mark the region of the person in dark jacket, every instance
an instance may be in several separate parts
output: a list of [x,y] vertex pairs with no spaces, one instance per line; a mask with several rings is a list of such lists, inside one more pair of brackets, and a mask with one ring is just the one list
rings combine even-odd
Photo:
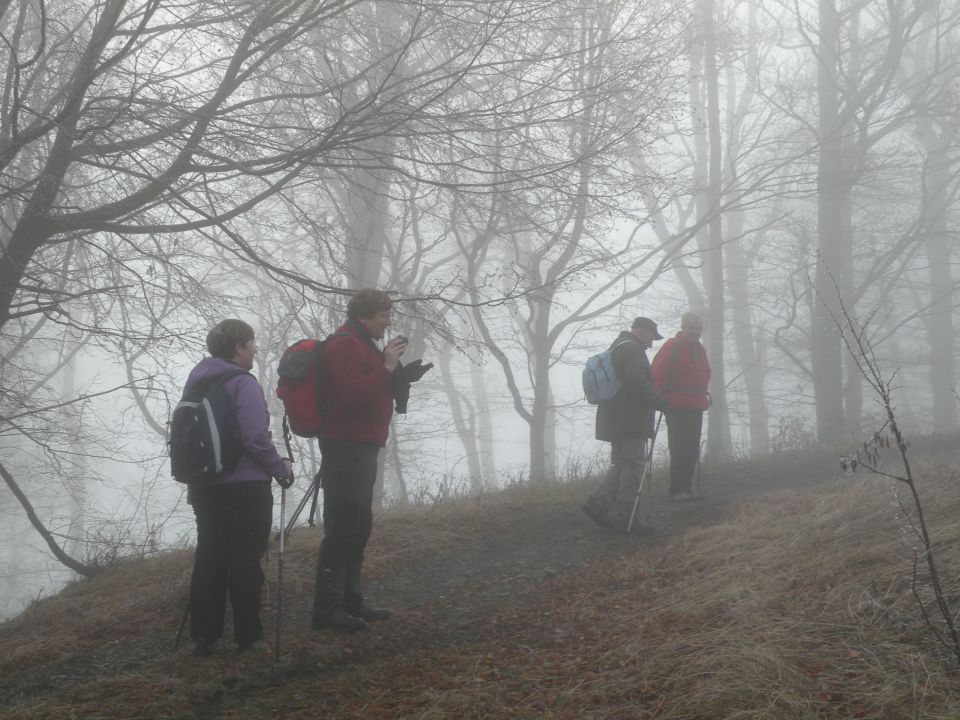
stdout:
[[[188,502],[193,507],[197,528],[197,543],[192,576],[189,602],[194,655],[200,657],[210,656],[223,633],[226,602],[228,593],[233,611],[234,639],[242,653],[262,644],[263,630],[259,615],[264,576],[260,564],[268,542],[272,521],[273,496],[270,490],[273,477],[285,488],[293,478],[291,461],[279,455],[271,440],[268,411],[262,388],[251,373],[243,372],[224,381],[224,387],[232,399],[233,416],[241,441],[242,451],[237,464],[202,484],[188,486]],[[208,333],[206,343],[211,356],[200,361],[189,373],[186,388],[225,373],[252,369],[256,348],[253,328],[241,320],[229,319],[221,322]]]
[[665,414],[667,424],[670,461],[670,497],[673,502],[684,502],[700,499],[700,495],[692,491],[693,473],[699,460],[703,415],[710,405],[709,383],[711,372],[705,349],[699,340],[704,326],[703,316],[693,312],[686,312],[681,319],[681,328],[674,338],[667,339],[655,356],[652,365],[655,387],[665,398],[669,406]]
[[432,366],[417,360],[405,367],[398,361],[408,343],[402,336],[391,338],[382,350],[376,345],[390,325],[392,301],[388,295],[378,290],[369,288],[358,291],[347,304],[348,320],[325,345],[322,387],[327,400],[320,434],[324,535],[319,551],[311,625],[314,630],[330,629],[347,632],[363,630],[368,622],[387,619],[389,610],[367,607],[361,589],[361,572],[365,549],[373,524],[372,505],[379,449],[385,445],[395,400],[398,412],[405,412],[410,383],[420,379]]
[[647,457],[647,440],[654,435],[655,411],[664,407],[664,400],[654,391],[653,380],[646,350],[651,347],[654,340],[662,339],[655,322],[645,317],[638,317],[633,322],[630,330],[621,332],[612,344],[614,370],[622,386],[612,399],[598,404],[596,418],[596,439],[611,442],[611,465],[598,488],[588,499],[582,508],[589,517],[602,526],[610,529],[625,530],[639,489],[639,485]]

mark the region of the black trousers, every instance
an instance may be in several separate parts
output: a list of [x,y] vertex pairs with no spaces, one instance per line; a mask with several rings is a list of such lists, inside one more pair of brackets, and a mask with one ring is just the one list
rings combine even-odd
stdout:
[[262,638],[263,630],[259,615],[264,577],[260,562],[267,548],[272,521],[273,498],[270,481],[253,481],[208,487],[190,487],[189,499],[195,512],[197,527],[197,545],[191,581],[190,599],[191,637],[195,640],[217,640],[223,636],[225,611],[228,595],[233,609],[234,639],[239,645],[247,645]]
[[703,411],[687,409],[667,410],[665,414],[668,427],[668,441],[670,460],[670,493],[691,492],[693,473],[699,458]]
[[373,524],[372,503],[377,471],[378,445],[322,438],[321,443],[321,474],[324,493],[323,509],[324,535],[319,551],[312,618],[314,623],[319,623],[333,611],[342,608],[348,611],[364,606],[360,577],[365,549]]

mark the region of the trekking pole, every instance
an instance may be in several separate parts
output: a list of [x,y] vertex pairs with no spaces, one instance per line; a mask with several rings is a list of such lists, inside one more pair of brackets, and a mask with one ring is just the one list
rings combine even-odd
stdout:
[[279,661],[281,649],[282,609],[283,586],[282,583],[285,547],[284,542],[285,535],[284,528],[286,487],[281,486],[280,530],[279,547],[277,592],[276,623],[275,662]]
[[186,625],[189,614],[190,609],[189,604],[189,598],[188,603],[183,615],[175,640],[173,647],[174,652],[178,650],[181,638]]
[[321,476],[319,470],[315,477],[314,483],[312,487],[312,499],[310,511],[308,518],[308,524],[311,528],[315,526],[315,519],[318,502],[318,498],[321,482]]
[[[291,532],[308,501],[313,497],[316,504],[316,496],[319,491],[319,474],[314,476],[312,483],[292,514],[286,529],[287,533]],[[311,520],[310,525],[314,526]]]
[[[173,645],[173,651],[175,652],[179,649],[179,645],[190,613],[190,596],[188,592],[187,604]],[[195,551],[194,564],[196,561],[196,553]]]
[[[291,475],[280,483],[281,487],[280,521],[279,526],[279,545],[277,590],[276,623],[275,662],[279,661],[281,650],[282,623],[283,571],[285,552],[285,516],[286,494],[287,487],[292,485],[294,476],[291,470]],[[282,422],[283,436],[289,460],[292,466],[293,454],[290,441],[291,437],[287,416],[285,414]]]
[[[291,443],[291,432],[289,427],[287,415],[284,415],[282,422],[282,429],[284,441],[288,456],[292,464],[293,461],[293,453]],[[304,497],[296,509],[288,526],[285,531],[289,533],[296,521],[306,502],[309,492],[308,490],[308,495]],[[282,536],[284,532],[284,523],[281,519],[280,530],[278,536],[282,541]],[[283,494],[281,500],[283,504]]]
[[645,462],[644,469],[642,473],[636,497],[627,527],[627,535],[631,532],[637,512],[644,483],[650,471],[652,463],[655,442],[663,415],[662,410],[658,416],[653,435],[651,438],[650,449]]

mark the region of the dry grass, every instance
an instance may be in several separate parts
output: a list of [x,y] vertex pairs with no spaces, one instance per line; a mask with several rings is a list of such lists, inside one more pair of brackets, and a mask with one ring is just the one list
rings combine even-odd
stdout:
[[[957,671],[923,624],[910,590],[915,541],[884,480],[855,476],[805,491],[750,498],[720,524],[690,528],[650,545],[611,542],[606,558],[537,578],[505,570],[441,598],[423,588],[422,601],[366,635],[344,638],[302,632],[302,603],[309,597],[318,531],[298,530],[290,539],[284,572],[294,590],[285,655],[279,666],[226,655],[204,662],[166,653],[135,660],[172,639],[189,573],[189,552],[117,567],[40,604],[0,629],[0,672],[61,673],[63,680],[32,691],[19,703],[0,695],[0,716],[12,718],[119,717],[450,718],[958,718]],[[380,517],[367,560],[371,577],[397,578],[432,558],[464,558],[496,536],[523,543],[532,504],[544,513],[579,501],[583,485],[526,490],[438,509],[412,508]],[[947,589],[959,609],[960,490],[942,466],[916,466]],[[556,543],[575,547],[580,530],[557,526]]]

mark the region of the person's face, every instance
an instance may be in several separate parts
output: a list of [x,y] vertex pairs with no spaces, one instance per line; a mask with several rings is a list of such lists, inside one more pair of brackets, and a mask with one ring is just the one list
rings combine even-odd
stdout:
[[388,309],[379,311],[369,318],[359,318],[358,321],[372,338],[378,340],[383,338],[386,328],[391,325],[391,311]]
[[689,320],[681,326],[681,332],[687,340],[698,341],[703,331],[703,325],[701,322],[694,320]]
[[256,350],[255,340],[252,339],[244,344],[237,344],[234,359],[235,363],[246,370],[253,370],[253,361]]
[[631,332],[634,336],[641,344],[645,349],[649,349],[652,345],[654,340],[654,332],[647,328],[639,327],[641,328],[633,328]]

